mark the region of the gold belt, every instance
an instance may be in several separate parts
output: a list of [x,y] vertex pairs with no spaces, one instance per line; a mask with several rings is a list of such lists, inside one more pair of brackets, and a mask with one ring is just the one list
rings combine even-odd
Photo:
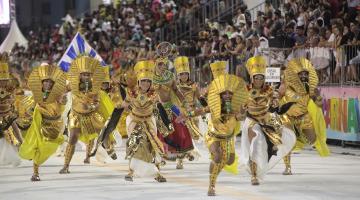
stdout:
[[46,120],[58,120],[62,117],[61,116],[57,116],[53,117],[43,115],[42,118]]
[[73,109],[71,110],[75,113],[74,114],[79,115],[83,115],[86,116],[91,115],[97,110],[86,113],[77,112],[77,111]]
[[218,139],[228,139],[232,137],[233,137],[234,134],[232,133],[225,135],[219,135],[213,132],[208,132],[209,136],[214,137]]
[[145,116],[141,116],[136,114],[132,112],[132,115],[136,117],[136,118],[145,119],[149,118],[153,115],[152,114]]

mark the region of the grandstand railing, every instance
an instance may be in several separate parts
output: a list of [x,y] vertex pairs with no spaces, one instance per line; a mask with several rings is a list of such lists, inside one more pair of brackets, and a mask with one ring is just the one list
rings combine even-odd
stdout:
[[262,13],[265,9],[265,2],[263,2],[259,4],[250,9],[249,8],[249,12],[251,16],[251,20],[253,21],[255,20],[257,16],[257,12],[260,11],[262,11]]
[[[278,67],[285,69],[288,61],[292,58],[305,57],[310,60],[315,68],[319,78],[319,85],[327,86],[353,86],[360,87],[360,81],[351,80],[353,72],[347,72],[352,68],[357,71],[357,79],[359,79],[360,65],[360,45],[346,45],[336,49],[323,47],[303,48],[269,48],[263,49],[258,52],[258,55],[264,55],[268,62],[268,66],[274,67]],[[216,60],[224,60],[228,61],[227,71],[232,74],[236,74],[242,77],[249,82],[249,78],[245,68],[245,64],[248,58],[248,53],[243,54],[231,55],[221,57],[212,55],[208,57],[198,56],[194,57],[190,57],[192,69],[192,80],[196,81],[202,86],[206,86],[212,79],[209,64]]]
[[183,18],[179,18],[175,21],[161,28],[160,37],[160,41],[167,41],[179,44],[180,41],[185,39],[190,41],[194,36],[194,34],[198,33],[206,24],[208,19],[211,22],[220,22],[224,17],[229,16],[234,17],[237,11],[243,3],[243,0],[224,0],[226,1],[211,0],[206,3],[200,7],[192,10],[190,15]]

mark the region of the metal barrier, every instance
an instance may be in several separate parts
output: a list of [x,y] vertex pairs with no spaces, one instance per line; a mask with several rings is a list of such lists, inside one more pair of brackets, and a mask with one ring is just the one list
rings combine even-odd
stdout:
[[[262,55],[268,60],[268,66],[274,67],[278,67],[285,69],[288,61],[293,58],[305,57],[311,61],[319,77],[319,85],[334,85],[341,86],[345,85],[349,86],[360,85],[359,77],[360,67],[360,45],[346,45],[335,49],[322,47],[298,48],[265,48],[258,51],[258,55]],[[205,57],[198,56],[194,57],[190,57],[192,69],[192,80],[196,81],[202,86],[207,85],[212,79],[211,71],[209,65],[212,62],[216,60],[228,60],[228,66],[227,71],[232,74],[235,74],[242,77],[247,81],[249,81],[249,77],[245,68],[245,64],[248,58],[254,55],[248,52],[243,52],[243,53],[220,58],[215,56]]]

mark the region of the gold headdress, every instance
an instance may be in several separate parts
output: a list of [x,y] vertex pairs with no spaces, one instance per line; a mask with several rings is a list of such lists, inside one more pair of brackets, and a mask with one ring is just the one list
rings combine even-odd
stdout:
[[223,92],[228,91],[232,92],[233,94],[231,101],[231,105],[233,110],[236,112],[236,111],[240,111],[241,106],[247,101],[248,97],[248,93],[246,88],[246,84],[244,80],[234,75],[226,74],[222,75],[221,75],[212,81],[209,87],[208,101],[210,109],[210,111],[212,115],[215,119],[219,119],[221,116],[221,98],[220,94]]
[[308,59],[304,58],[292,58],[288,63],[288,68],[291,68],[295,73],[299,73],[303,71],[311,72],[309,71],[314,70],[314,68],[312,64]]
[[110,83],[110,66],[107,66],[103,67],[103,72],[104,70],[105,77],[103,81],[103,82],[107,82]]
[[267,64],[265,58],[262,56],[254,56],[247,60],[246,67],[249,74],[252,79],[254,75],[261,74],[265,76],[266,68]]
[[33,94],[35,102],[38,103],[44,102],[43,101],[42,81],[48,79],[53,80],[54,84],[46,100],[46,103],[52,103],[56,101],[59,96],[63,94],[66,90],[66,76],[64,72],[60,70],[60,68],[55,66],[47,65],[42,65],[44,66],[39,66],[35,68],[34,68],[29,77],[28,83],[29,87]]
[[225,61],[217,61],[215,62],[210,64],[211,72],[212,70],[213,78],[215,79],[221,75],[224,75],[226,72],[226,68],[227,62]]
[[174,64],[176,71],[177,74],[183,73],[185,72],[190,73],[190,70],[189,61],[188,57],[184,56],[179,56],[181,57],[177,57],[174,61]]
[[137,80],[141,80],[146,79],[153,80],[155,65],[153,61],[140,61],[135,65],[134,70],[134,71],[137,77]]
[[9,70],[8,59],[7,54],[3,54],[1,55],[0,56],[0,80],[7,80],[11,79],[10,76]]
[[70,82],[71,91],[77,93],[79,93],[80,74],[86,72],[91,73],[92,85],[92,92],[96,93],[101,90],[101,85],[104,80],[105,74],[103,68],[98,60],[94,58],[87,56],[81,56],[72,61],[70,69],[68,73],[68,79]]
[[291,87],[292,88],[298,93],[302,95],[306,94],[307,92],[300,79],[298,75],[298,73],[302,72],[303,71],[307,71],[309,74],[309,89],[310,95],[313,95],[314,91],[318,84],[318,77],[315,70],[310,61],[305,58],[294,58],[289,61],[287,67],[285,71],[285,80],[287,87]]

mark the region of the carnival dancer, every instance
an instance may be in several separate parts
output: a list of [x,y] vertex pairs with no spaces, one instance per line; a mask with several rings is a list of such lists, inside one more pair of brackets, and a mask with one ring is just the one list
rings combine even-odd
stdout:
[[[179,56],[174,60],[174,64],[176,71],[178,81],[177,86],[185,98],[185,104],[187,104],[189,111],[193,110],[197,108],[199,103],[204,107],[207,107],[208,105],[205,97],[201,96],[199,87],[195,82],[191,81],[190,76],[190,68],[189,61],[188,57],[183,56]],[[190,118],[187,124],[189,129],[193,129],[190,132],[193,140],[199,140],[202,136],[198,129],[199,123],[198,118]],[[178,158],[176,168],[179,169],[183,169],[183,159]],[[195,147],[194,141],[193,143],[194,147]]]
[[66,102],[65,96],[66,88],[66,76],[58,67],[46,64],[34,68],[29,77],[29,86],[34,98],[36,104],[33,115],[33,119],[24,139],[24,143],[20,147],[19,154],[23,159],[32,160],[33,162],[33,174],[30,181],[40,181],[39,170],[40,165],[44,163],[51,155],[55,153],[59,145],[63,143],[64,139],[62,134],[65,127],[63,119],[61,118]]
[[285,108],[279,108],[279,94],[268,85],[265,82],[266,59],[261,56],[256,56],[249,59],[246,64],[246,67],[251,78],[251,83],[248,87],[249,95],[250,95],[246,105],[247,113],[245,121],[242,127],[242,131],[240,151],[240,162],[245,165],[251,176],[251,185],[259,185],[259,178],[262,178],[268,170],[269,170],[280,160],[291,151],[295,144],[296,137],[293,131],[281,123],[281,120],[279,114]]
[[16,146],[18,146],[23,142],[20,131],[15,121],[18,115],[15,109],[14,102],[15,101],[14,92],[15,88],[9,72],[8,58],[7,54],[2,54],[0,57],[0,165],[11,165],[16,166],[21,163]]
[[232,165],[235,160],[235,137],[237,133],[236,130],[237,125],[242,118],[243,113],[241,113],[243,105],[246,101],[248,96],[245,82],[240,78],[233,75],[226,74],[220,76],[213,80],[209,87],[208,100],[209,107],[211,114],[211,119],[209,122],[209,128],[206,137],[206,143],[211,154],[210,173],[210,180],[208,192],[209,196],[215,196],[215,186],[217,177],[224,167],[226,165]]
[[215,75],[215,79],[211,82],[208,88],[208,106],[203,108],[196,109],[187,113],[187,117],[195,117],[207,113],[211,113],[211,118],[208,122],[208,131],[205,137],[206,144],[211,155],[211,161],[209,171],[210,175],[209,180],[208,196],[216,196],[215,189],[216,181],[219,174],[226,165],[233,165],[235,162],[235,137],[237,133],[237,128],[240,121],[244,118],[245,112],[242,108],[243,108],[248,99],[248,94],[245,81],[244,80],[234,75],[226,74],[224,68],[225,67],[224,63],[215,63],[211,68]]
[[158,100],[158,95],[152,87],[152,81],[154,74],[155,65],[153,61],[139,61],[134,68],[137,78],[138,84],[133,90],[129,90],[126,98],[121,107],[130,110],[130,113],[126,120],[128,140],[126,146],[126,159],[129,159],[129,173],[125,176],[125,180],[129,181],[133,181],[134,176],[142,176],[155,175],[155,180],[159,182],[166,182],[166,179],[160,174],[159,170],[155,165],[161,161],[161,155],[165,154],[162,143],[157,136],[157,129],[153,111]]
[[[184,114],[189,108],[184,96],[176,84],[176,78],[173,72],[168,69],[169,62],[168,58],[173,52],[173,48],[171,44],[167,42],[162,42],[157,47],[157,51],[158,57],[155,62],[156,63],[154,79],[153,81],[155,89],[159,96],[159,102],[164,106],[165,110],[158,109],[158,113],[156,113],[157,119],[157,125],[159,138],[163,141],[164,147],[166,153],[163,158],[169,160],[173,160],[187,158],[191,161],[198,155],[194,148],[191,135],[200,135],[198,128],[190,123],[188,120],[180,123],[176,121],[176,118]],[[199,133],[190,133],[196,131]]]
[[[64,174],[69,173],[69,165],[75,150],[75,146],[78,140],[79,139],[86,144],[97,137],[106,120],[113,110],[113,104],[107,95],[101,91],[101,86],[105,76],[104,71],[98,60],[94,58],[84,55],[82,55],[73,60],[71,64],[70,70],[68,73],[68,81],[69,79],[72,95],[72,108],[69,117],[69,129],[70,131],[69,142],[66,148],[64,165],[59,173]],[[104,146],[107,152],[112,159],[116,159],[117,157],[114,149],[110,142],[109,137],[104,144]]]
[[[326,143],[326,127],[324,118],[321,107],[322,107],[322,99],[317,89],[318,79],[316,72],[310,61],[305,58],[294,58],[288,62],[287,67],[284,74],[285,78],[284,82],[285,84],[285,93],[282,98],[280,103],[283,104],[291,102],[294,103],[286,113],[284,117],[291,126],[296,134],[297,140],[296,149],[298,150],[303,148],[307,144],[314,145],[320,156],[328,156],[330,153]],[[285,168],[284,175],[291,175],[290,153],[284,158]]]

